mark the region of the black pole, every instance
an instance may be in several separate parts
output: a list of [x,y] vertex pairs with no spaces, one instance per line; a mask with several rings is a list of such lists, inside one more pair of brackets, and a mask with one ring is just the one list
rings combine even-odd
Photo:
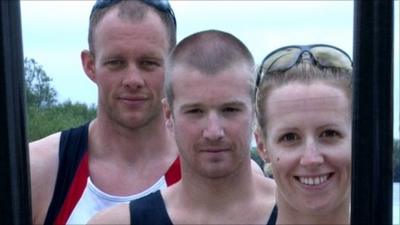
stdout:
[[356,0],[354,7],[354,91],[353,133],[352,174],[352,191],[351,224],[392,224],[392,195],[393,183],[392,179],[393,125],[393,108],[392,104],[393,94],[393,14],[394,1],[390,0]]
[[20,12],[19,0],[8,0],[6,1],[0,1],[0,144],[0,207],[0,224],[31,224],[31,208],[30,193],[27,146],[25,128],[25,105],[23,63]]

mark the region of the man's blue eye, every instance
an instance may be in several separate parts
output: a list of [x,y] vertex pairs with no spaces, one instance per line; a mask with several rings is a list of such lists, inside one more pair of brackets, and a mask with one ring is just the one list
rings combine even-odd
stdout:
[[236,112],[240,111],[240,109],[233,107],[227,107],[226,109],[225,107],[223,111],[226,112]]
[[187,110],[186,113],[193,114],[197,114],[202,112],[202,110],[198,109],[189,109],[191,110]]
[[150,71],[155,70],[160,67],[161,67],[161,65],[158,61],[152,60],[143,60],[140,65],[144,70],[146,70]]
[[105,64],[112,69],[115,69],[123,67],[124,65],[125,64],[123,60],[109,60],[111,61],[107,61]]

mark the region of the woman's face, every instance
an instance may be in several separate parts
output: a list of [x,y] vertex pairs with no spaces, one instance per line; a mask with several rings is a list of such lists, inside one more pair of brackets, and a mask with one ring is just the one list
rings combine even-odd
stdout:
[[278,192],[277,199],[279,206],[308,215],[316,215],[331,214],[349,205],[350,193],[351,159],[351,110],[350,100],[343,90],[338,87],[320,81],[309,84],[292,83],[274,89],[266,99],[265,105],[266,123],[264,130],[265,138],[263,144],[265,148],[265,155],[271,163],[274,177],[278,186]]

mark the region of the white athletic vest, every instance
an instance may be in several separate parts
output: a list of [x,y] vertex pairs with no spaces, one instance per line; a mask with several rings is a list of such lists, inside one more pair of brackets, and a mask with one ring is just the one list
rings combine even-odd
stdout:
[[163,189],[167,187],[167,185],[164,175],[155,183],[150,187],[142,192],[134,195],[126,196],[118,196],[110,195],[104,192],[99,189],[94,185],[88,176],[87,184],[83,193],[77,204],[68,219],[67,224],[86,224],[90,218],[100,211],[106,208],[122,203],[129,203],[129,201],[137,199],[145,196],[160,189]]

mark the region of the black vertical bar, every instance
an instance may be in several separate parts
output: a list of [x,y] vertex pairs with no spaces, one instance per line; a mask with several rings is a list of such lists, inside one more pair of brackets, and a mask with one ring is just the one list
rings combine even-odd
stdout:
[[19,1],[15,0],[1,0],[0,3],[0,144],[0,207],[0,224],[31,224],[31,211],[28,158],[25,125],[25,101],[24,86],[23,63],[20,9]]
[[393,94],[393,14],[394,1],[390,0],[355,0],[354,11],[354,92],[353,132],[352,175],[352,191],[351,224],[392,224],[392,191],[393,187],[392,174],[393,128],[393,108],[392,104]]

